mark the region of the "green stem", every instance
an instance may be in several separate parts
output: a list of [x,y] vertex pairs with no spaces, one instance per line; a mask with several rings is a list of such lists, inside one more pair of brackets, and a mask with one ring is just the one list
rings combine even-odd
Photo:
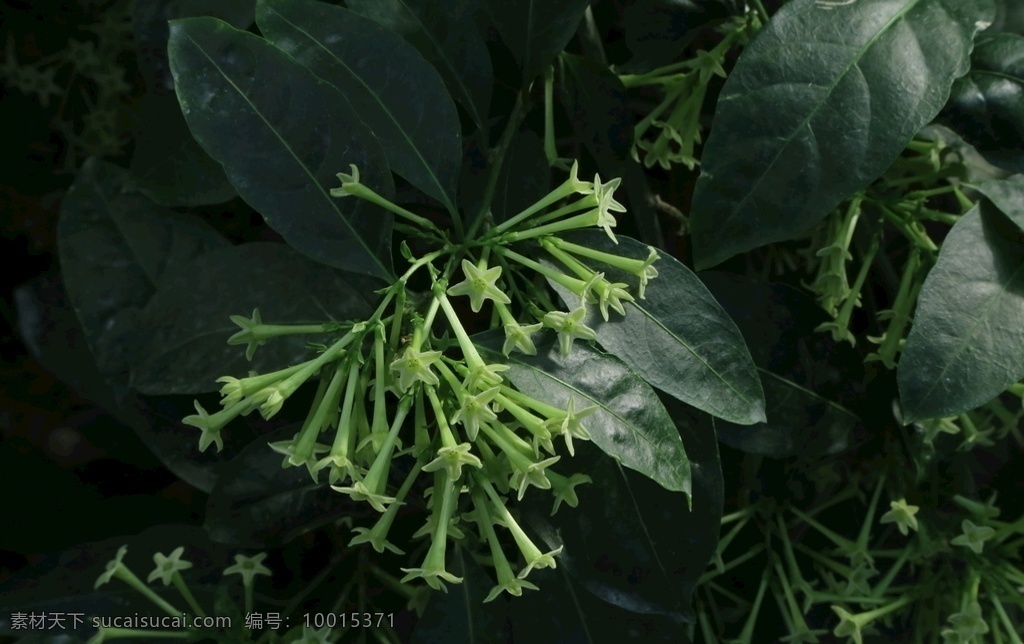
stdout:
[[496,188],[500,170],[511,143],[513,136],[525,114],[525,96],[523,92],[519,92],[503,133],[498,145],[492,152],[491,165],[479,212],[472,223],[465,239],[473,239],[489,212]]

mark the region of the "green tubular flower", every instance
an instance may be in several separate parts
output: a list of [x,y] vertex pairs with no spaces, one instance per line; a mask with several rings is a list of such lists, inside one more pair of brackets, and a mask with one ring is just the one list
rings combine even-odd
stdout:
[[966,518],[962,523],[962,534],[954,538],[950,542],[951,544],[966,547],[970,549],[977,554],[983,553],[984,543],[995,535],[996,531],[992,528],[987,526],[978,526]]
[[594,192],[593,184],[578,179],[578,162],[574,161],[571,167],[569,179],[542,198],[527,208],[506,220],[493,229],[493,234],[499,234],[511,229],[551,205],[573,194],[588,195]]
[[543,328],[543,324],[539,323],[523,326],[516,322],[505,324],[503,328],[506,336],[502,349],[503,354],[507,357],[513,350],[517,349],[521,352],[527,355],[537,355],[537,349],[533,341],[530,336]]
[[596,332],[591,328],[582,323],[587,314],[586,307],[582,305],[571,312],[556,311],[545,314],[542,322],[546,327],[551,328],[558,332],[561,355],[567,356],[571,351],[573,341],[577,338],[593,341],[597,339]]
[[574,474],[569,477],[565,477],[553,471],[549,471],[546,473],[551,485],[552,492],[555,498],[551,516],[555,515],[558,509],[563,502],[570,507],[577,507],[579,502],[578,497],[575,491],[575,487],[581,484],[593,482],[590,477],[580,473]]
[[920,508],[917,506],[907,504],[905,500],[901,498],[897,501],[890,502],[891,510],[883,515],[880,520],[881,523],[896,523],[898,528],[902,535],[907,536],[909,528],[915,531],[918,531],[918,523],[915,516]]
[[514,473],[510,482],[511,487],[516,488],[518,493],[517,500],[522,500],[525,494],[527,488],[531,485],[540,489],[551,489],[551,484],[546,475],[545,469],[556,463],[561,459],[558,455],[538,462],[534,462],[525,469],[519,469]]
[[555,557],[562,552],[563,546],[551,552],[545,554],[539,549],[522,529],[486,478],[475,474],[474,480],[479,488],[483,489],[493,508],[503,525],[509,529],[527,564],[523,571],[519,573],[518,578],[525,579],[533,568],[556,568]]
[[439,382],[437,377],[429,367],[441,359],[442,353],[438,351],[430,351],[422,352],[412,346],[406,348],[401,358],[397,359],[391,363],[390,370],[398,373],[398,387],[401,393],[406,393],[415,382],[422,382],[427,385],[436,386]]
[[256,575],[272,576],[271,570],[262,564],[268,553],[262,552],[250,557],[239,554],[235,555],[235,563],[223,571],[222,575],[237,574],[241,576],[244,590],[245,612],[252,613],[254,581]]
[[948,621],[953,625],[954,631],[961,642],[969,642],[974,640],[974,638],[988,633],[990,629],[983,617],[980,604],[976,601],[972,601],[965,610],[950,616]]
[[465,427],[467,436],[470,441],[476,441],[481,423],[494,422],[498,417],[489,405],[499,391],[499,387],[493,387],[474,395],[470,394],[462,395],[462,405],[452,417],[452,423],[460,423]]
[[654,246],[648,246],[648,257],[644,260],[628,258],[596,250],[569,242],[557,237],[550,237],[542,240],[542,244],[551,245],[575,255],[599,261],[630,273],[640,278],[639,297],[645,300],[645,290],[649,280],[656,278],[659,274],[653,263],[661,258]]
[[363,543],[368,543],[379,553],[389,550],[400,555],[405,555],[404,551],[387,541],[388,534],[400,508],[423,467],[422,461],[417,461],[395,496],[395,501],[388,506],[385,512],[381,515],[372,528],[357,527],[352,530],[355,534],[348,544],[351,547]]
[[161,580],[165,586],[173,583],[181,595],[186,601],[197,616],[205,617],[205,613],[192,594],[180,573],[185,570],[192,568],[192,563],[181,559],[185,547],[177,547],[168,557],[158,552],[153,557],[156,567],[147,578],[147,584],[157,579]]
[[480,312],[485,298],[504,304],[512,303],[510,299],[496,284],[501,275],[502,269],[499,265],[488,269],[483,261],[479,268],[471,262],[464,259],[461,264],[465,280],[447,289],[447,294],[452,296],[469,295],[471,302],[471,308],[473,312]]
[[331,486],[334,490],[349,494],[354,501],[367,501],[373,508],[382,513],[387,510],[386,504],[393,504],[398,500],[394,497],[389,497],[383,494],[387,482],[388,474],[399,432],[412,406],[413,399],[407,395],[401,400],[390,430],[381,449],[377,454],[365,478],[361,481],[356,481],[349,487]]
[[500,542],[494,529],[494,524],[487,509],[488,500],[478,486],[470,486],[473,501],[476,521],[480,529],[484,534],[489,545],[498,579],[498,584],[492,589],[484,600],[485,603],[492,601],[503,591],[515,596],[521,596],[524,589],[538,590],[536,586],[517,577],[512,570],[508,560],[501,547]]
[[571,457],[575,455],[573,442],[573,438],[584,440],[590,440],[590,434],[580,421],[598,410],[598,405],[593,405],[578,412],[575,409],[575,397],[570,397],[563,418],[554,418],[548,421],[548,427],[552,434],[562,434]]
[[432,515],[437,519],[429,549],[421,568],[401,569],[408,574],[400,580],[404,583],[416,578],[421,578],[434,589],[447,592],[443,580],[452,583],[461,583],[463,579],[445,571],[445,558],[448,536],[448,528],[457,504],[458,490],[443,468],[434,473],[434,485],[435,497],[440,486],[441,492],[441,503],[434,503]]
[[472,446],[468,442],[452,446],[442,447],[437,450],[437,457],[432,461],[423,467],[423,471],[430,472],[446,468],[450,480],[457,481],[461,478],[463,465],[467,465],[477,468],[482,468],[483,464],[477,456],[471,453]]
[[124,582],[151,601],[171,616],[177,616],[182,613],[147,586],[122,562],[127,552],[127,546],[123,545],[119,549],[114,559],[107,563],[105,571],[98,577],[94,585],[94,590],[116,578]]
[[239,416],[247,413],[255,407],[255,401],[248,399],[213,414],[208,414],[198,401],[193,401],[197,414],[188,416],[181,420],[183,424],[199,428],[202,432],[199,442],[199,448],[202,453],[212,444],[216,444],[218,452],[223,450],[223,441],[220,433],[224,426]]

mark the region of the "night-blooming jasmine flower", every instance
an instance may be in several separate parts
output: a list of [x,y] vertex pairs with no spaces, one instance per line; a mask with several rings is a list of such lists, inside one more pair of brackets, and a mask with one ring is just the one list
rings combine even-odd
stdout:
[[880,520],[881,523],[896,523],[899,530],[903,535],[908,535],[908,528],[917,531],[918,525],[915,515],[919,510],[919,506],[908,505],[904,498],[890,503],[891,510],[883,515]]
[[431,371],[429,366],[441,359],[442,353],[439,351],[430,351],[422,352],[410,346],[406,349],[401,358],[394,360],[390,366],[390,370],[398,373],[398,386],[401,392],[406,392],[414,382],[420,381],[428,385],[434,386],[440,383],[436,374]]
[[572,344],[575,338],[581,338],[587,340],[597,340],[596,332],[582,323],[587,314],[586,307],[582,305],[571,312],[554,311],[546,314],[543,319],[544,325],[557,331],[559,335],[560,352],[563,356],[567,356],[571,351]]
[[478,468],[482,468],[483,464],[477,456],[471,453],[472,446],[468,443],[463,443],[455,446],[442,447],[437,450],[437,457],[421,469],[426,472],[432,472],[443,468],[447,470],[449,480],[458,481],[462,475],[462,466],[467,465]]
[[530,336],[538,331],[543,327],[542,323],[523,326],[518,323],[504,324],[504,330],[506,335],[506,339],[502,349],[504,356],[509,356],[513,349],[517,349],[527,355],[536,355],[537,351],[536,346]]
[[192,567],[192,563],[185,560],[181,559],[184,551],[184,547],[177,547],[168,557],[158,552],[154,554],[154,561],[156,568],[151,572],[147,578],[147,582],[152,582],[157,579],[161,580],[165,586],[171,583],[175,574]]
[[497,419],[495,412],[490,408],[489,404],[499,392],[499,387],[493,387],[474,395],[466,394],[462,399],[462,405],[451,418],[451,423],[460,423],[465,427],[469,441],[475,441],[479,431],[481,423],[491,422]]
[[962,527],[963,533],[951,540],[951,544],[967,547],[976,553],[982,554],[985,542],[997,533],[993,528],[986,526],[978,526],[971,521],[965,519],[962,523]]
[[479,312],[485,299],[490,299],[507,305],[512,301],[496,284],[501,274],[502,270],[500,266],[488,268],[479,268],[471,262],[464,259],[462,263],[462,269],[465,275],[465,280],[449,288],[446,293],[453,296],[466,295],[470,297],[472,312]]

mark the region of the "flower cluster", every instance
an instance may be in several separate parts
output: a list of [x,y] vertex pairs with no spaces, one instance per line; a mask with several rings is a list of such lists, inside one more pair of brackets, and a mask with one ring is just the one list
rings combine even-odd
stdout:
[[[343,185],[332,194],[369,200],[424,231],[423,238],[443,246],[419,258],[403,251],[411,267],[386,290],[376,311],[365,320],[298,327],[264,324],[257,310],[250,318],[232,317],[240,329],[228,342],[245,346],[248,359],[265,342],[283,334],[337,331],[340,336],[309,361],[273,373],[221,378],[222,410],[211,414],[200,407],[183,422],[201,428],[200,449],[223,446],[222,429],[231,421],[256,409],[268,420],[301,385],[317,381],[315,398],[298,432],[291,439],[269,445],[284,457],[283,467],[305,467],[311,477],[377,512],[372,525],[357,527],[349,545],[367,543],[377,551],[404,552],[388,538],[401,507],[420,504],[428,510],[425,525],[415,536],[430,539],[425,558],[400,581],[419,579],[437,590],[462,580],[445,568],[448,542],[476,537],[491,557],[498,583],[486,599],[535,587],[525,579],[533,569],[554,567],[560,546],[547,552],[525,532],[509,502],[533,489],[551,491],[554,513],[563,504],[577,506],[576,487],[591,480],[583,474],[566,472],[557,444],[574,456],[574,441],[587,441],[597,408],[578,396],[556,406],[519,391],[512,383],[502,354],[538,354],[543,330],[555,336],[562,355],[572,352],[575,340],[596,341],[598,332],[588,324],[588,308],[594,304],[605,321],[613,313],[624,316],[634,297],[631,285],[606,279],[608,270],[635,277],[636,297],[643,298],[649,281],[658,275],[654,248],[643,258],[624,257],[573,243],[559,236],[576,229],[601,228],[615,244],[615,214],[626,210],[613,196],[620,179],[582,181],[574,163],[567,180],[529,208],[481,231],[476,238],[456,245],[436,225],[388,201],[360,182],[357,168],[339,176]],[[504,331],[502,350],[478,347],[463,324],[467,309],[475,315],[490,309],[492,325]],[[550,294],[538,276],[578,296],[578,306],[568,311],[552,310]],[[429,291],[418,293],[409,288],[409,278],[424,267],[429,274]],[[505,551],[511,542],[518,552],[513,559]]]

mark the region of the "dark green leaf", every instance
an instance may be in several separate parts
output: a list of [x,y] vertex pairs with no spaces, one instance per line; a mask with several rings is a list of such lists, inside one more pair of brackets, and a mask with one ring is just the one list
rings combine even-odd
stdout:
[[170,96],[151,94],[142,99],[139,111],[140,126],[136,135],[134,152],[130,167],[131,175],[139,189],[156,202],[166,206],[195,206],[226,202],[235,197],[236,193],[224,174],[222,166],[211,158],[192,137],[176,99]]
[[579,56],[563,53],[558,59],[562,82],[560,83],[567,112],[580,140],[586,145],[602,167],[611,168],[626,160],[633,144],[634,124],[629,110],[626,90],[618,76],[607,68]]
[[[618,462],[649,477],[669,490],[691,493],[690,466],[679,434],[653,389],[628,367],[616,358],[577,342],[568,356],[561,356],[553,337],[549,334],[544,341],[537,343],[538,355],[532,357],[515,352],[506,360],[511,367],[507,375],[517,389],[547,404],[566,409],[570,398],[574,398],[577,411],[596,405],[598,410],[586,418],[584,424],[594,444]],[[496,361],[505,361],[492,345],[497,340],[496,348],[501,346],[501,336],[491,334],[482,348]]]
[[990,0],[865,0],[827,7],[814,0],[794,0],[784,5],[744,52],[721,92],[712,130],[702,157],[702,174],[695,188],[691,220],[696,268],[705,269],[741,252],[805,233],[850,194],[870,184],[895,160],[907,143],[944,106],[954,79],[968,72],[973,36],[995,12]]
[[979,183],[973,186],[987,198],[1020,229],[1024,231],[1024,175],[1015,175],[1003,180],[992,180]]
[[378,138],[393,170],[425,193],[441,202],[454,217],[457,213],[455,198],[461,158],[461,131],[456,109],[438,73],[415,49],[398,35],[355,13],[314,0],[260,0],[257,4],[257,23],[266,38],[339,90]]
[[169,49],[181,109],[195,138],[213,158],[221,163],[237,193],[295,248],[324,264],[388,279],[392,275],[390,236],[392,216],[362,200],[331,198],[330,189],[341,185],[335,173],[350,171],[350,164],[358,168],[362,183],[387,198],[393,191],[391,175],[379,144],[338,91],[266,41],[214,19],[192,18],[172,22]]
[[169,93],[174,91],[174,82],[169,68],[167,47],[169,34],[168,21],[186,17],[209,16],[219,18],[241,29],[249,27],[254,21],[254,4],[252,0],[134,0],[132,7],[132,24],[134,41],[141,69],[151,90],[158,93]]
[[102,374],[108,377],[125,372],[128,362],[128,353],[135,341],[138,311],[147,303],[166,273],[211,250],[225,247],[228,243],[211,228],[197,219],[182,216],[155,206],[143,196],[127,193],[128,179],[124,170],[92,158],[86,163],[65,197],[58,225],[58,249],[68,295],[82,324],[85,336]]
[[564,566],[556,570],[542,570],[531,573],[530,578],[540,590],[525,593],[511,603],[514,628],[515,642],[557,642],[561,644],[602,644],[606,642],[663,642],[667,644],[691,644],[683,625],[665,616],[637,613],[599,599],[566,574]]
[[991,163],[1018,172],[1024,172],[1024,36],[1008,33],[994,33],[980,38],[972,55],[970,73],[955,83],[943,114],[945,121],[973,145]]
[[524,86],[529,85],[566,46],[577,29],[584,12],[590,4],[590,0],[565,0],[557,3],[546,0],[486,0],[487,10],[504,41],[519,63]]
[[858,393],[842,390],[859,379],[847,369],[841,370],[835,366],[859,364],[860,359],[847,344],[837,344],[813,329],[830,318],[810,296],[784,284],[767,284],[737,275],[706,271],[699,276],[742,333],[759,373],[765,395],[767,421],[746,426],[725,422],[716,423],[717,436],[721,442],[744,452],[779,458],[795,455],[814,456],[837,453],[847,447],[859,417],[830,399],[849,393],[860,399]]
[[441,642],[470,642],[476,644],[504,644],[510,641],[509,605],[515,601],[502,594],[490,603],[482,603],[495,583],[460,545],[451,548],[450,562],[447,568],[451,573],[463,579],[462,583],[451,587],[447,593],[434,593],[412,636],[412,644],[435,644]]
[[493,86],[493,70],[490,55],[476,25],[474,14],[476,8],[472,1],[462,0],[348,0],[346,4],[353,10],[374,20],[405,37],[417,47],[437,68],[455,99],[460,102],[479,130],[486,134],[488,130],[488,116]]
[[945,239],[936,264],[927,277],[920,294],[912,328],[901,355],[897,375],[905,423],[923,419],[954,416],[984,404],[1024,376],[1024,257],[1024,232],[1015,227],[988,203],[982,202],[957,222]]
[[[520,212],[549,193],[551,175],[541,138],[531,130],[524,128],[515,134],[510,143],[508,152],[500,169],[491,205],[490,212],[495,222],[500,222]],[[484,156],[474,142],[470,143],[466,158],[461,185],[460,198],[465,212],[473,214],[478,213],[486,186],[489,167]]]
[[[199,453],[196,430],[181,423],[182,418],[194,412],[193,398],[175,399],[170,397],[150,398],[135,396],[126,386],[128,376],[126,372],[105,376],[100,374],[90,350],[86,344],[81,326],[67,299],[61,280],[47,277],[27,283],[14,292],[18,317],[18,330],[30,354],[55,375],[81,395],[133,429],[142,441],[169,470],[189,484],[207,493],[213,488],[215,465],[237,454],[236,442],[228,441],[224,450]],[[238,431],[229,427],[226,432]]]
[[[667,616],[676,623],[693,620],[691,597],[717,546],[723,503],[723,480],[712,418],[674,401],[667,400],[690,455],[693,474],[692,510],[688,508],[685,496],[671,492],[628,470],[584,444],[564,473],[586,472],[594,482],[576,487],[580,507],[573,510],[561,509],[550,518],[550,500],[527,496],[528,523],[538,531],[548,548],[564,545],[557,564],[598,598],[636,614]],[[607,640],[591,633],[599,642]]]
[[211,539],[220,543],[251,547],[283,544],[313,529],[353,514],[357,510],[346,496],[333,490],[326,484],[315,483],[305,467],[281,469],[282,456],[269,448],[267,443],[290,439],[299,428],[296,424],[269,435],[258,438],[243,449],[239,456],[221,467],[206,509],[205,527]]
[[638,0],[627,6],[623,14],[623,24],[626,42],[634,57],[628,64],[629,73],[640,73],[649,71],[655,67],[675,62],[680,52],[696,38],[703,28],[732,15],[735,9],[728,0]]
[[[626,316],[610,311],[608,322],[604,322],[596,307],[591,307],[584,323],[595,329],[600,344],[627,364],[650,384],[683,401],[718,417],[740,424],[750,424],[764,421],[764,398],[757,373],[741,334],[733,322],[696,276],[676,259],[663,252],[655,265],[660,274],[646,285],[646,299],[624,304]],[[619,235],[619,245],[614,245],[603,232],[587,231],[568,236],[577,244],[635,259],[647,259],[648,246]],[[604,272],[608,280],[629,284],[631,294],[638,294],[636,278],[627,272],[593,261],[595,269]],[[578,306],[579,298],[564,288],[555,286],[570,310]]]
[[132,387],[146,394],[198,393],[217,390],[216,378],[227,375],[244,376],[250,369],[264,373],[287,367],[314,357],[305,343],[328,339],[322,334],[276,337],[257,349],[251,363],[245,360],[245,347],[228,345],[226,340],[241,329],[229,319],[233,314],[249,317],[258,306],[264,324],[314,324],[368,317],[371,311],[365,280],[316,264],[283,244],[255,243],[232,247],[207,254],[169,274],[142,314],[141,323],[146,332],[146,342],[141,346],[132,365]]

